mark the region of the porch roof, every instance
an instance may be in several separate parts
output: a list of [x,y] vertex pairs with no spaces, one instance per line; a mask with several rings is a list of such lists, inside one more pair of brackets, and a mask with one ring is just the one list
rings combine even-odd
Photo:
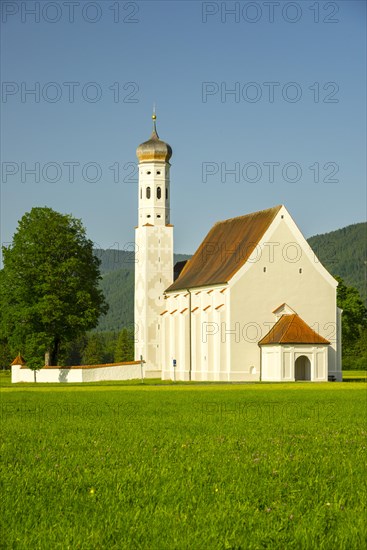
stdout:
[[280,318],[266,335],[259,341],[258,345],[287,344],[319,344],[328,345],[331,343],[315,331],[304,321],[296,314],[283,314]]

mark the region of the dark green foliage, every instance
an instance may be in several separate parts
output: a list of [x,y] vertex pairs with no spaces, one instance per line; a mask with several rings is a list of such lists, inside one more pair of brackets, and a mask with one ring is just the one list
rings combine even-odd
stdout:
[[342,277],[346,284],[355,287],[359,292],[365,305],[367,305],[366,264],[367,223],[358,223],[326,234],[318,235],[309,238],[308,242],[318,258],[332,275]]
[[134,271],[123,269],[119,269],[103,275],[100,285],[100,287],[109,305],[109,310],[106,316],[101,317],[98,326],[98,330],[105,331],[117,330],[132,324],[134,320]]
[[99,334],[102,339],[103,343],[104,355],[104,363],[113,363],[114,361],[116,344],[119,334],[117,331],[107,331]]
[[343,310],[342,317],[342,356],[343,370],[363,369],[367,369],[367,310],[362,301],[357,289],[345,285],[344,281],[340,277],[336,277],[339,283],[337,293],[337,305]]
[[98,283],[100,278],[99,261],[93,254],[92,242],[87,238],[82,222],[69,215],[64,215],[46,208],[34,208],[21,219],[11,247],[3,247],[4,268],[1,273],[0,309],[1,313],[1,336],[6,338],[12,350],[20,350],[30,367],[39,367],[44,364],[42,357],[46,351],[50,354],[50,364],[57,364],[59,352],[63,342],[68,342],[96,326],[100,315],[108,310]]
[[0,368],[1,370],[6,369],[10,369],[10,366],[14,358],[8,343],[6,339],[0,339]]
[[134,360],[134,331],[130,329],[123,328],[120,333],[116,345],[114,358],[115,362],[125,362]]
[[66,342],[60,347],[59,364],[63,366],[75,366],[85,364],[101,364],[114,362],[115,350],[118,337],[118,332],[114,331],[108,332],[98,332],[93,331],[83,335],[70,342]]
[[360,297],[358,290],[352,287],[346,286],[344,282],[340,277],[335,277],[338,281],[337,296],[337,305],[343,310],[342,319],[342,337],[343,345],[350,350],[359,341],[362,335],[362,330],[367,328],[367,310]]
[[[96,257],[101,261],[100,268],[102,274],[107,273],[114,271],[123,269],[127,271],[134,271],[135,262],[134,243],[131,243],[131,251],[114,249],[94,249],[94,253]],[[125,247],[130,249],[130,246]]]
[[367,305],[366,264],[367,223],[359,223],[325,234],[311,237],[308,242],[321,262],[335,278],[341,281],[338,290],[338,305],[343,309],[342,322],[342,358],[343,370],[367,369],[367,358],[366,331],[363,327],[363,305]]
[[83,334],[74,340],[70,342],[66,342],[60,347],[59,361],[60,366],[74,366],[79,365],[83,363],[82,359],[83,353],[88,343],[88,334]]
[[94,331],[80,337],[74,341],[64,344],[60,351],[60,364],[64,366],[75,366],[83,364],[96,364],[113,363],[115,354],[116,343],[118,338],[118,332],[96,332]]
[[82,363],[85,365],[91,365],[100,364],[104,363],[104,348],[102,339],[98,333],[94,333],[89,336],[88,341],[83,353],[82,358]]

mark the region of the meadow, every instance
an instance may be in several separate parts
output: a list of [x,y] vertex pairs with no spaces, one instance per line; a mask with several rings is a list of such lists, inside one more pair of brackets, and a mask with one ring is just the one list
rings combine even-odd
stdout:
[[82,385],[20,384],[13,388],[3,380],[1,394],[1,477],[2,481],[1,548],[34,550],[95,549],[203,550],[308,549],[352,550],[366,548],[366,384],[362,382],[335,383],[245,384],[164,384],[146,383]]

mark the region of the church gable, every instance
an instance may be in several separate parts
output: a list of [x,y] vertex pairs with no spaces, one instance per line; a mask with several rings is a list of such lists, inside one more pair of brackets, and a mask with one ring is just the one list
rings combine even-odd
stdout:
[[311,273],[313,278],[327,283],[330,287],[335,289],[337,286],[337,282],[321,263],[283,204],[255,247],[251,256],[235,273],[231,281],[232,285],[236,284],[247,271],[255,267],[255,271],[273,274],[275,265],[280,269],[282,265],[291,269],[294,274],[310,277]]
[[214,225],[199,247],[190,261],[186,264],[177,280],[165,291],[169,292],[189,288],[225,284],[237,273],[250,257],[258,244],[276,217],[282,206],[277,206],[272,208],[219,222]]

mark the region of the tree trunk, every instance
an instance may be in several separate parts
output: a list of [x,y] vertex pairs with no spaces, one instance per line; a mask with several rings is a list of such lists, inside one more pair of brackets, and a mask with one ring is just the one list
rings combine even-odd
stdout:
[[45,366],[49,366],[50,364],[50,358],[51,352],[49,351],[48,350],[45,354]]

